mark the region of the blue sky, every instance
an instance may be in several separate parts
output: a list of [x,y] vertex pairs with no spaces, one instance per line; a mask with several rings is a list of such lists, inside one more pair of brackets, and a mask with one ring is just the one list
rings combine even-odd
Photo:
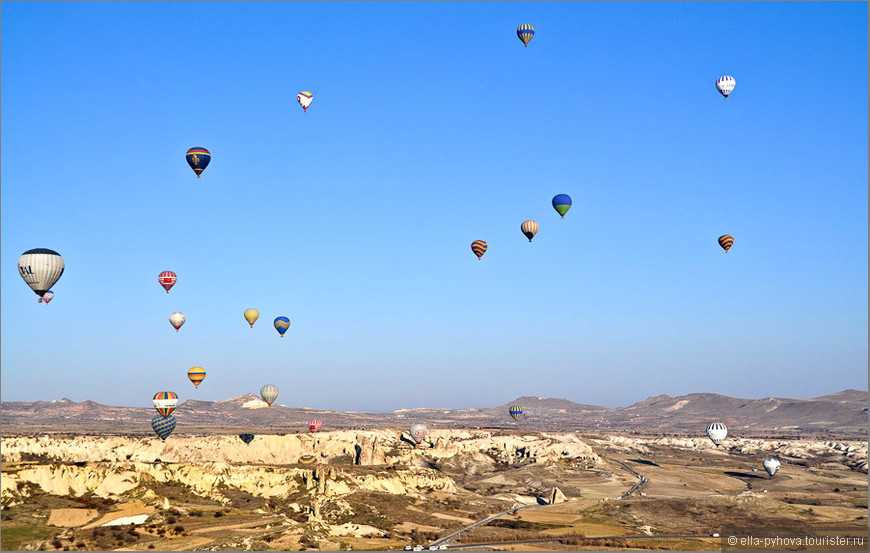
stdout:
[[[2,190],[0,243],[3,401],[89,399],[112,405],[149,405],[154,392],[172,389],[183,399],[221,400],[278,384],[281,404],[341,410],[488,406],[531,394],[609,406],[627,405],[653,395],[710,392],[741,397],[812,397],[868,385],[867,3],[523,3],[315,3],[280,2],[2,3]],[[17,257],[30,248],[54,248],[67,264],[50,306],[42,305],[16,272]],[[199,180],[185,163],[184,153],[192,146],[208,147],[214,157]],[[570,194],[575,204],[562,221],[549,203],[556,193]],[[713,87],[722,74],[734,75],[738,86],[726,102]],[[179,282],[167,296],[156,280],[162,270],[176,271]],[[537,34],[526,49],[515,35],[520,23],[534,24]],[[525,219],[538,220],[541,230],[530,245],[518,228]],[[186,370],[199,364],[209,373],[198,390],[187,381]],[[167,320],[172,311],[185,312],[188,321],[177,334]],[[280,314],[292,321],[283,340],[271,325]],[[315,94],[307,114],[294,99],[301,89]],[[476,238],[490,244],[481,262],[469,250]],[[262,314],[252,330],[242,317],[249,306]],[[726,255],[715,241],[726,232],[736,239]]]

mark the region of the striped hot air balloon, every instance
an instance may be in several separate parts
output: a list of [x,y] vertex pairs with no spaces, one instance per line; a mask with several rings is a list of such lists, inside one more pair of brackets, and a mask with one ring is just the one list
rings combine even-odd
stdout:
[[519,39],[523,42],[526,47],[535,34],[535,31],[532,25],[528,24],[523,24],[518,27],[517,31],[517,35]]
[[512,405],[508,411],[510,415],[514,420],[514,421],[518,421],[523,416],[523,412],[522,408],[518,405]]
[[727,234],[719,237],[718,240],[719,245],[724,249],[726,253],[730,249],[734,242],[733,236]]
[[707,435],[711,440],[717,447],[724,441],[727,436],[727,427],[720,422],[714,422],[709,424],[707,428]]
[[260,391],[260,395],[263,400],[266,401],[270,407],[279,395],[279,390],[277,386],[272,384],[268,384],[261,387]]
[[63,258],[55,251],[43,247],[26,251],[20,257],[18,261],[19,273],[25,281],[41,299],[60,278],[64,271],[65,266]]
[[174,430],[177,423],[176,418],[172,415],[165,417],[161,415],[155,415],[152,419],[152,427],[155,433],[164,441]]
[[566,194],[557,194],[552,200],[552,204],[555,210],[560,214],[563,220],[565,215],[570,208],[572,204],[572,200],[570,196]]
[[158,276],[158,281],[165,290],[168,295],[170,289],[176,284],[177,280],[177,276],[174,272],[170,271],[162,271]]
[[288,329],[290,325],[290,321],[288,317],[280,316],[274,320],[274,326],[275,328],[282,338],[285,333]]
[[312,419],[308,424],[310,432],[317,432],[321,430],[323,424],[320,420],[316,419]]
[[303,465],[310,465],[316,463],[316,457],[313,455],[302,455],[299,459],[299,463]]
[[471,244],[471,248],[474,253],[480,260],[487,249],[487,243],[482,240],[476,240]]
[[173,412],[177,405],[178,401],[178,396],[173,392],[163,391],[165,392],[159,392],[153,396],[153,404],[158,413],[164,417],[168,417]]
[[184,314],[180,312],[175,312],[170,315],[169,320],[172,326],[178,331],[185,322],[186,318]]
[[210,162],[211,154],[207,149],[200,147],[193,147],[188,150],[186,154],[186,160],[197,176],[199,179],[202,172],[203,172]]
[[244,312],[244,317],[252,328],[255,322],[258,320],[259,314],[258,310],[252,308],[248,309]]
[[720,77],[715,81],[715,85],[718,91],[723,95],[726,100],[735,87],[736,85],[736,81],[731,75],[725,75]]
[[528,239],[530,243],[538,231],[539,226],[538,223],[532,220],[527,220],[521,224],[521,231]]
[[51,300],[54,296],[54,294],[52,290],[48,290],[38,301],[39,302],[43,302],[47,305]]
[[[313,96],[311,92],[307,91],[301,91],[297,96],[297,100],[305,112],[307,112],[307,108],[309,107],[313,100]],[[328,112],[328,106],[327,109]]]
[[196,366],[188,369],[187,375],[190,381],[198,388],[199,384],[203,381],[206,375],[206,370],[202,367]]

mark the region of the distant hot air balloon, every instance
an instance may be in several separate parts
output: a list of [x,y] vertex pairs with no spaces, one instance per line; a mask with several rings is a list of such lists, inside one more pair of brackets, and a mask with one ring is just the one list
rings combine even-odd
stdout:
[[309,107],[313,100],[313,96],[311,92],[305,91],[301,91],[297,96],[297,100],[305,112],[307,112],[307,108]]
[[724,441],[727,436],[727,427],[720,422],[714,422],[709,424],[707,428],[707,435],[711,440],[717,447]]
[[51,300],[54,296],[54,294],[52,290],[48,290],[38,301],[39,302],[43,302],[47,305]]
[[255,437],[254,434],[248,433],[244,433],[239,435],[239,437],[244,443],[249,444],[253,441],[254,437]]
[[528,220],[523,222],[521,226],[521,231],[529,240],[531,242],[533,237],[535,236],[539,229],[538,223],[532,220]]
[[313,455],[302,455],[299,459],[299,463],[303,465],[310,465],[315,463],[317,458]]
[[266,401],[270,407],[276,399],[279,393],[279,390],[277,386],[272,384],[268,384],[261,387],[260,391],[260,395],[263,400]]
[[43,248],[27,250],[20,257],[18,261],[18,267],[20,275],[36,294],[41,298],[46,294],[62,275],[65,267],[63,258],[55,251]]
[[487,243],[482,240],[476,240],[471,244],[471,248],[474,253],[480,260],[487,249]]
[[562,219],[570,208],[572,204],[572,200],[569,195],[565,194],[557,194],[552,200],[552,204],[554,208],[561,216]]
[[176,419],[172,414],[165,418],[161,415],[155,415],[152,419],[152,427],[156,434],[164,441],[171,434],[175,428],[177,423]]
[[158,281],[168,294],[170,289],[174,286],[177,281],[177,276],[174,272],[170,271],[162,271],[158,277]]
[[322,427],[322,423],[320,420],[316,419],[312,419],[308,424],[310,432],[316,432],[320,431]]
[[177,405],[178,401],[178,396],[173,392],[165,392],[159,392],[153,396],[153,404],[158,413],[164,417],[168,417],[173,412]]
[[518,405],[512,405],[509,409],[509,414],[515,421],[519,421],[523,416],[523,412],[522,408]]
[[517,35],[519,39],[523,42],[526,47],[535,34],[535,31],[532,25],[528,24],[523,24],[518,27],[517,31]]
[[191,168],[193,169],[199,179],[201,174],[210,162],[211,154],[207,149],[199,147],[194,147],[187,150],[186,159]]
[[285,333],[288,329],[290,325],[290,321],[287,317],[279,316],[274,321],[274,326],[282,338]]
[[775,474],[777,473],[781,465],[780,461],[774,457],[769,457],[763,461],[763,466],[766,471],[771,477],[771,478],[775,478]]
[[257,320],[259,316],[258,310],[252,308],[247,310],[243,313],[245,318],[252,328],[254,324]]
[[719,245],[724,249],[726,254],[730,248],[733,244],[734,240],[733,236],[727,234],[719,237],[718,240]]
[[206,375],[206,370],[202,367],[196,366],[189,369],[187,373],[188,378],[194,385],[196,388],[203,381]]
[[415,423],[410,426],[410,434],[418,446],[425,439],[428,433],[428,429],[425,424],[419,423]]
[[169,320],[172,326],[178,331],[183,324],[184,324],[186,319],[183,313],[175,312],[170,315]]
[[720,77],[715,81],[715,85],[718,91],[723,95],[726,100],[731,92],[732,92],[736,85],[736,80],[732,76],[726,75]]

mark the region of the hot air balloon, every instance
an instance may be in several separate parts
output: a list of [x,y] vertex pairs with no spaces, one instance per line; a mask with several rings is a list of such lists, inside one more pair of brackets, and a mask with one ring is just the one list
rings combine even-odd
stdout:
[[279,393],[279,390],[277,386],[272,384],[268,384],[261,387],[260,391],[260,395],[264,401],[266,401],[270,407],[276,399]]
[[161,415],[155,415],[152,419],[152,427],[156,434],[164,441],[171,434],[175,428],[177,423],[176,419],[172,414],[165,418]]
[[285,333],[288,329],[290,325],[290,322],[288,318],[283,316],[278,316],[274,321],[274,326],[282,338]]
[[428,433],[428,429],[425,424],[419,423],[415,423],[410,426],[410,435],[418,445],[425,439]]
[[733,236],[727,234],[719,237],[718,240],[719,245],[724,249],[726,254],[730,248],[733,244],[734,240]]
[[557,194],[552,200],[552,204],[554,208],[561,216],[564,220],[565,213],[566,214],[572,205],[572,201],[569,195],[565,194]]
[[532,220],[528,220],[523,222],[521,226],[521,231],[529,240],[531,242],[533,237],[535,236],[539,229],[538,223]]
[[523,416],[523,412],[522,408],[518,405],[512,405],[509,409],[509,414],[515,421],[519,421]]
[[724,441],[727,436],[727,427],[720,422],[714,422],[709,424],[706,431],[708,436],[711,440],[717,447]]
[[518,27],[517,31],[517,35],[519,39],[523,42],[526,47],[535,34],[535,31],[532,25],[528,24],[523,24]]
[[158,281],[168,294],[170,289],[174,286],[177,281],[177,276],[174,272],[170,271],[162,271],[158,277]]
[[726,100],[731,92],[732,92],[736,85],[736,80],[732,76],[726,75],[720,77],[715,81],[715,85],[718,91],[723,95]]
[[18,261],[18,267],[20,275],[36,294],[42,298],[58,280],[63,273],[65,267],[63,258],[55,251],[43,248],[27,250],[20,257]]
[[207,149],[199,147],[193,147],[188,150],[186,156],[186,160],[197,176],[199,179],[202,172],[203,172],[210,162],[211,154]]
[[302,455],[299,459],[299,463],[303,465],[310,465],[315,463],[317,458],[313,455]]
[[245,318],[252,328],[254,324],[257,320],[259,316],[258,310],[252,308],[247,310],[243,313]]
[[322,423],[320,420],[316,419],[312,419],[308,424],[310,432],[316,432],[320,431],[322,427]]
[[158,413],[164,417],[168,417],[173,412],[177,405],[178,401],[178,396],[173,392],[165,392],[159,392],[153,396],[153,404]]
[[175,312],[170,315],[169,320],[172,326],[178,331],[184,323],[186,319],[183,313]]
[[43,302],[47,305],[51,300],[54,296],[54,294],[52,290],[48,290],[38,301],[39,302]]
[[311,92],[305,91],[301,91],[297,96],[297,100],[305,112],[307,112],[307,108],[309,107],[313,100],[313,96]]
[[244,433],[239,435],[239,437],[244,443],[249,444],[253,441],[254,437],[255,437],[254,434],[246,433]]
[[200,383],[205,379],[206,373],[205,369],[198,366],[196,366],[189,369],[187,373],[189,380],[193,383],[195,387],[198,387]]
[[474,253],[480,260],[487,249],[487,243],[482,240],[476,240],[471,244],[471,248]]
[[775,475],[779,469],[781,465],[780,461],[777,458],[772,457],[766,458],[763,463],[763,466],[766,471],[771,477],[771,478],[775,478]]

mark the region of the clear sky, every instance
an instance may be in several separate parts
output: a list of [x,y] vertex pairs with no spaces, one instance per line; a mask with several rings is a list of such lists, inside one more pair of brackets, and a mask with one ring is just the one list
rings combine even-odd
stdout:
[[[710,392],[741,397],[811,397],[868,386],[868,22],[866,2],[590,3],[2,2],[2,249],[2,400],[88,399],[111,405],[147,406],[155,392],[172,389],[183,399],[222,400],[278,384],[280,404],[340,410],[388,411],[405,407],[489,407],[526,394],[608,406],[626,405],[659,394]],[[31,248],[49,248],[61,253],[67,266],[50,305],[42,305],[17,273],[17,257]],[[193,145],[210,149],[213,159],[199,180],[183,157]],[[562,221],[549,203],[558,192],[571,195],[574,205]],[[714,89],[715,78],[733,74],[738,85],[727,101]],[[162,270],[176,271],[179,281],[168,296],[156,280]],[[188,383],[186,370],[198,364],[208,371],[199,390]],[[535,38],[525,49],[515,32],[522,22],[535,26]],[[167,320],[171,311],[184,311],[188,321],[177,334]],[[532,244],[519,231],[526,218],[540,222]],[[283,340],[271,324],[281,314],[292,321]],[[481,262],[469,250],[476,238],[490,244]],[[315,95],[306,114],[295,100],[302,89]],[[249,306],[262,314],[252,330],[242,316]],[[736,242],[727,255],[716,243],[727,232]]]

